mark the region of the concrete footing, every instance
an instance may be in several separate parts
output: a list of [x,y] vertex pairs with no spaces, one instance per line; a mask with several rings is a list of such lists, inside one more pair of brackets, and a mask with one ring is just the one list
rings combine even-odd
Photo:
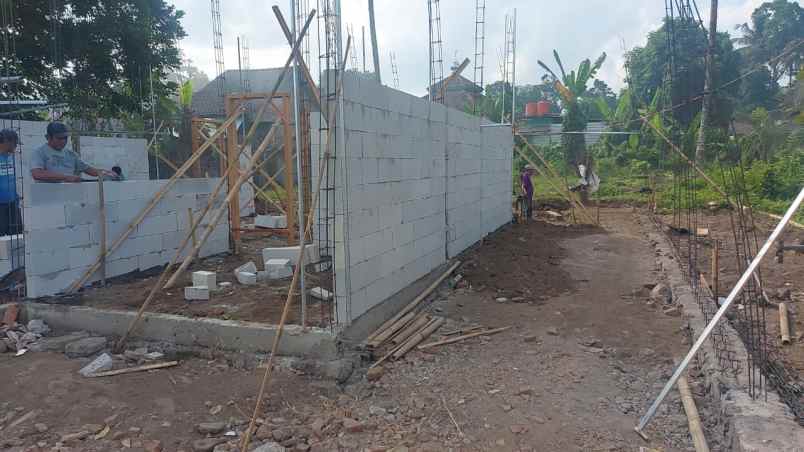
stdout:
[[[768,387],[766,399],[763,395],[755,399],[750,398],[748,391],[748,380],[745,367],[748,357],[745,347],[734,329],[723,319],[727,339],[734,358],[742,364],[736,375],[721,370],[711,340],[707,340],[697,356],[702,363],[705,385],[708,389],[708,399],[717,408],[711,412],[720,413],[717,430],[724,432],[723,450],[767,452],[800,451],[804,442],[804,430],[795,422],[789,408],[782,402],[775,391]],[[684,279],[677,262],[672,257],[671,246],[664,235],[652,232],[648,237],[656,243],[656,248],[661,254],[658,263],[665,272],[676,302],[683,306],[683,313],[695,338],[699,337],[706,323],[689,285]]]
[[[208,319],[194,319],[175,315],[147,313],[131,338],[190,347],[197,346],[246,353],[269,353],[276,333],[276,326],[249,322]],[[135,316],[136,312],[104,310],[87,307],[33,303],[21,303],[21,320],[26,322],[30,319],[42,319],[53,329],[64,332],[81,330],[104,336],[122,336]],[[279,355],[331,360],[338,357],[340,348],[336,333],[318,328],[303,328],[296,325],[287,325],[279,345]],[[0,305],[0,318],[5,310],[7,305]]]

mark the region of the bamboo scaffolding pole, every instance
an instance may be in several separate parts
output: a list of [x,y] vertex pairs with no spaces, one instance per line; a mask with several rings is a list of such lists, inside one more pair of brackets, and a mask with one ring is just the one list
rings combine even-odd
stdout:
[[439,317],[435,319],[425,327],[417,332],[408,339],[401,348],[393,354],[394,359],[400,359],[408,352],[442,326],[445,321],[444,319]]
[[510,326],[494,329],[480,331],[467,334],[460,336],[426,344],[424,344],[418,347],[419,350],[422,350],[434,347],[458,342],[475,337],[487,335],[491,335],[499,333],[510,329]]
[[[570,203],[571,208],[576,209],[576,203],[579,203],[570,193],[568,189],[562,190],[552,179],[543,172],[535,162],[528,157],[525,153],[515,146],[514,145],[514,150],[523,158],[534,167],[534,169],[542,175],[551,187],[559,193],[562,197],[564,199]],[[585,209],[580,209],[588,221],[592,222],[594,225],[594,218]]]
[[[299,51],[298,50],[293,54],[298,64],[302,71],[316,106],[321,108],[321,104],[320,93],[310,72],[309,69]],[[293,36],[283,16],[279,10],[278,6],[275,5],[271,8],[273,9],[288,43],[289,45],[293,45]]]
[[168,265],[166,265],[157,281],[152,287],[139,309],[136,316],[129,325],[125,333],[117,343],[114,352],[120,352],[125,344],[129,336],[134,330],[158,292],[163,289],[163,285],[167,278],[173,266],[177,263],[180,258],[182,253],[192,238],[195,237],[196,231],[207,214],[212,208],[221,191],[226,184],[226,173],[221,178],[209,197],[207,204],[200,214],[198,220],[191,223],[190,231],[185,236]]
[[425,326],[429,322],[430,318],[426,314],[422,314],[418,317],[406,327],[400,330],[398,334],[394,336],[390,339],[390,343],[395,345],[403,343],[414,334]]
[[[279,210],[283,214],[285,214],[285,209],[279,204],[274,201],[265,190],[265,186],[261,187],[249,179],[247,183],[253,187],[257,193]],[[269,183],[276,187],[280,187],[271,176],[264,172],[261,167],[265,162],[264,160],[258,168],[258,172],[269,181]],[[226,158],[225,154],[214,144],[210,148],[222,158]],[[202,131],[200,131],[201,136],[206,137],[206,134]],[[269,154],[266,159],[271,157]]]
[[[193,165],[210,146],[213,141],[221,136],[239,116],[243,110],[242,106],[229,116],[204,144],[181,166],[179,171],[170,178],[164,187],[158,191],[152,199],[132,221],[120,237],[115,241],[107,252],[108,256],[117,250],[133,231],[136,226],[142,222],[147,215],[176,183],[181,176]],[[245,146],[257,130],[257,126],[269,104],[273,105],[272,99],[288,70],[293,57],[292,52],[281,71],[271,95],[261,107],[243,144]],[[82,286],[99,268],[99,260],[97,260],[80,278],[67,289],[68,294],[73,292]],[[293,52],[298,49],[316,12],[313,8],[293,47]]]
[[686,378],[683,374],[679,378],[677,383],[678,389],[681,395],[681,400],[688,420],[688,424],[690,432],[696,452],[709,452],[709,448],[705,436],[701,423],[698,411]]
[[[213,133],[212,137],[199,148],[188,161],[183,164],[179,169],[154,196],[151,200],[129,224],[122,234],[114,241],[107,251],[106,255],[107,257],[115,252],[165,195],[178,181],[181,177],[193,164],[209,147],[212,141],[221,136],[228,125],[236,121],[237,115],[233,114],[225,121],[222,126]],[[89,267],[82,276],[71,285],[66,291],[67,294],[73,293],[81,287],[100,267],[100,259],[97,259],[94,264]]]
[[415,312],[408,312],[396,322],[378,334],[369,341],[367,341],[367,345],[371,347],[378,347],[398,331],[406,326],[415,318]]
[[[537,156],[537,157],[543,164],[550,174],[555,178],[561,181],[561,177],[558,173],[552,166],[531,143],[529,143],[525,137],[517,133],[517,134],[523,141],[527,148]],[[567,188],[565,188],[566,193],[571,200],[571,203],[575,204],[590,220],[594,221],[594,219],[580,199],[579,199]],[[534,163],[525,157],[531,164],[535,166]]]
[[[232,199],[238,196],[241,185],[252,175],[252,170],[257,163],[278,129],[279,122],[276,122],[272,127],[250,159],[246,171],[242,172],[233,184],[230,182],[227,196],[223,205],[220,206],[213,216],[199,240],[196,246],[194,246],[170,279],[167,282],[164,287],[166,289],[173,287],[180,276],[189,266],[200,250],[214,231],[223,216],[229,212]],[[237,171],[237,167],[230,167],[228,180],[233,177],[232,171]]]
[[177,361],[170,361],[168,362],[156,363],[133,367],[101,372],[88,375],[90,378],[113,376],[131,373],[153,370],[176,366],[180,363]]
[[376,336],[380,334],[408,313],[412,311],[431,293],[452,273],[461,265],[461,261],[457,261],[452,265],[435,281],[429,286],[410,303],[406,306],[398,313],[393,317],[384,323],[371,335],[367,338],[366,342],[374,342]]
[[[271,350],[262,379],[252,415],[248,427],[243,436],[240,448],[241,452],[246,452],[253,434],[266,389],[270,383],[273,372],[273,365],[288,316],[295,289],[299,282],[299,274],[303,270],[301,265],[304,261],[305,245],[305,238],[310,232],[312,224],[312,218],[318,203],[324,173],[327,169],[327,163],[331,155],[331,148],[334,128],[330,127],[327,132],[327,141],[324,154],[320,162],[317,183],[310,209],[307,217],[305,233],[300,236],[299,253],[293,276],[283,308],[282,315],[277,326]],[[343,78],[339,78],[335,94],[335,102],[342,94]],[[347,37],[344,61],[348,60],[348,56],[351,46],[351,37]],[[328,115],[328,124],[334,123],[335,108],[330,108]]]

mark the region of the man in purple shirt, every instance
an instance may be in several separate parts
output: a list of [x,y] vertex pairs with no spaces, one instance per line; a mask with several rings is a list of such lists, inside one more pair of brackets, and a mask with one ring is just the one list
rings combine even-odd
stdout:
[[533,185],[531,179],[533,172],[533,168],[530,164],[526,164],[521,174],[521,187],[522,195],[525,199],[526,207],[526,218],[528,219],[532,218],[533,194]]

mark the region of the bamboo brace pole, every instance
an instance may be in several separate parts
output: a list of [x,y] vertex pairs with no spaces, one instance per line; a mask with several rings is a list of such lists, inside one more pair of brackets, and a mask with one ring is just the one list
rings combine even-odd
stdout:
[[[188,267],[210,236],[223,216],[229,212],[229,204],[234,197],[239,196],[239,191],[242,184],[252,175],[252,170],[258,163],[259,159],[272,139],[279,127],[280,122],[275,122],[268,133],[252,156],[245,171],[243,171],[233,184],[229,184],[229,191],[225,200],[224,204],[219,207],[199,240],[197,245],[193,247],[182,263],[165,285],[164,288],[168,289],[174,286],[177,280]],[[230,166],[229,173],[229,178],[231,178],[237,169],[237,166]]]
[[[294,293],[299,281],[299,275],[302,270],[300,263],[304,262],[305,242],[306,236],[311,232],[312,220],[319,197],[324,173],[327,171],[327,163],[330,157],[334,128],[330,127],[327,132],[327,141],[324,154],[319,165],[318,178],[311,207],[307,215],[305,232],[299,239],[299,253],[294,270],[293,276],[283,308],[282,315],[277,326],[271,350],[262,380],[250,422],[241,442],[241,452],[246,452],[250,443],[251,435],[253,434],[266,389],[270,383],[273,372],[273,365],[289,312]],[[335,95],[336,102],[340,96],[343,86],[343,77],[338,80]],[[347,62],[351,44],[351,37],[348,36],[343,60]],[[334,124],[335,108],[329,108],[328,124]]]
[[[171,189],[193,164],[209,147],[214,140],[221,136],[228,125],[234,122],[237,118],[237,114],[233,114],[225,121],[222,126],[213,133],[212,137],[193,154],[166,183],[154,196],[151,200],[129,224],[122,234],[115,240],[106,252],[107,257],[116,251],[136,228],[155,207],[164,196]],[[94,264],[89,267],[85,273],[66,290],[68,294],[73,293],[83,285],[99,268],[101,263],[100,259],[97,259]]]
[[686,378],[683,375],[679,377],[677,385],[680,393],[683,406],[688,420],[688,424],[690,432],[696,452],[709,452],[709,448],[705,436],[701,423],[698,411]]
[[514,148],[516,152],[536,169],[539,174],[543,176],[550,186],[560,194],[564,199],[570,203],[571,207],[576,208],[583,213],[587,220],[594,223],[594,220],[588,212],[584,208],[580,209],[578,205],[580,202],[568,193],[568,190],[563,190],[553,182],[553,180],[540,170],[538,165],[516,146]]
[[191,229],[184,238],[170,262],[163,270],[157,282],[152,287],[149,293],[138,311],[136,316],[129,325],[126,332],[117,343],[114,352],[120,352],[128,338],[133,331],[158,292],[163,288],[163,285],[173,266],[177,263],[180,258],[182,253],[191,239],[191,237],[195,237],[196,231],[200,224],[214,204],[222,189],[226,184],[226,173],[220,179],[217,185],[210,196],[206,206],[200,215],[197,221],[191,223]]
[[783,345],[789,345],[791,342],[789,326],[788,313],[787,304],[783,302],[778,305],[780,321],[780,331],[781,341]]
[[636,433],[645,438],[644,429],[653,417],[656,411],[667,395],[714,329],[739,294],[748,280],[757,269],[770,248],[781,234],[789,221],[804,200],[804,187],[800,192],[774,230],[758,252],[749,266],[737,282],[724,302],[704,329],[676,370],[635,428]]
[[490,335],[496,334],[510,329],[510,326],[500,328],[480,331],[467,334],[460,336],[426,344],[424,344],[418,347],[419,350],[422,350],[437,346],[449,344],[462,341],[468,339],[479,336]]
[[406,341],[402,347],[393,354],[394,359],[398,359],[404,356],[408,352],[442,326],[445,321],[443,318],[437,318],[426,327],[419,331]]

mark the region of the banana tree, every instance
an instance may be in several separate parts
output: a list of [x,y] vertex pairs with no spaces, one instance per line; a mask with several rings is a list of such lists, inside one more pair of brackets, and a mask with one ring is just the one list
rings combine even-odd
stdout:
[[605,52],[592,64],[589,59],[582,60],[577,70],[566,73],[558,52],[554,49],[553,56],[561,74],[561,78],[548,66],[540,60],[536,62],[552,76],[553,83],[561,98],[563,110],[562,133],[562,144],[565,150],[568,163],[576,167],[581,163],[591,168],[591,161],[586,151],[585,138],[582,133],[586,128],[587,120],[580,106],[579,100],[586,94],[588,81],[593,80],[606,58]]

